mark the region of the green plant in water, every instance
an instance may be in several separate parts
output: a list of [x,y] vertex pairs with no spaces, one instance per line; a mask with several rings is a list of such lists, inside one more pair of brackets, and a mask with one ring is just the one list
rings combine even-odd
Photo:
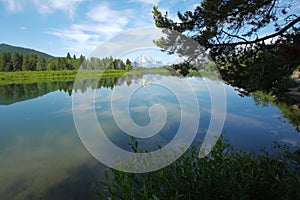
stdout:
[[[286,146],[282,146],[276,143],[270,153],[263,149],[258,153],[252,152],[245,152],[241,150],[235,149],[224,139],[220,139],[208,157],[201,159],[198,158],[198,149],[194,146],[174,163],[164,168],[154,172],[139,174],[127,173],[108,168],[105,173],[106,180],[100,184],[106,189],[104,193],[99,190],[99,185],[95,189],[96,195],[101,199],[300,199],[300,192],[299,188],[300,180],[300,151],[293,152]],[[134,149],[137,150],[137,144],[134,142]]]

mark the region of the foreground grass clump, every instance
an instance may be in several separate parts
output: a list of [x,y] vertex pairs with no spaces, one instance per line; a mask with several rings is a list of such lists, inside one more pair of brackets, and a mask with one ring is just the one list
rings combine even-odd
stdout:
[[111,169],[105,172],[106,181],[102,183],[107,193],[105,195],[96,188],[96,193],[100,199],[202,199],[300,199],[300,192],[299,188],[300,182],[300,156],[299,151],[293,152],[286,146],[274,145],[274,152],[271,154],[262,149],[259,153],[249,152],[245,152],[235,149],[224,140],[220,140],[209,156],[199,160],[197,148],[193,147],[192,149],[170,166],[154,172],[142,174],[136,174],[126,173]]

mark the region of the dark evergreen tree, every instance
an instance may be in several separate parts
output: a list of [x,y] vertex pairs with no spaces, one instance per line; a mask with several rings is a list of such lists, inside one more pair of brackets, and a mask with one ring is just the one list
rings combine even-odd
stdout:
[[52,58],[48,60],[46,67],[47,70],[58,70],[58,60],[54,58]]
[[26,71],[30,70],[30,62],[29,64],[30,56],[29,55],[25,55],[23,58],[22,67],[22,71]]
[[14,71],[13,70],[13,68],[11,56],[9,52],[2,52],[1,58],[1,62],[0,64],[2,68],[1,71],[8,72]]
[[29,64],[28,68],[29,67],[27,70],[31,71],[35,71],[36,69],[37,59],[37,55],[35,54],[30,56],[28,66]]
[[68,51],[66,58],[66,59],[71,60],[71,57],[69,52]]
[[[257,0],[204,0],[192,11],[187,11],[183,13],[178,12],[179,23],[169,18],[167,12],[164,16],[155,6],[153,9],[153,14],[156,26],[161,28],[165,28],[166,38],[156,41],[157,45],[161,47],[166,51],[170,53],[175,53],[187,57],[187,63],[192,63],[193,59],[198,56],[202,52],[209,53],[210,57],[215,61],[223,79],[233,85],[244,89],[249,92],[257,90],[278,90],[283,80],[290,76],[292,72],[300,63],[300,47],[298,42],[300,37],[300,14],[289,13],[291,7],[296,7],[295,1],[291,0],[284,1],[276,0],[267,0],[263,1]],[[189,44],[184,44],[187,38],[191,38],[198,42],[203,49],[199,52],[195,51],[189,51]],[[174,34],[169,30],[173,30],[183,34]],[[286,59],[287,53],[291,59]],[[261,33],[268,30],[267,34]],[[181,65],[185,67],[189,65]]]
[[36,70],[39,71],[45,71],[46,69],[46,62],[45,58],[41,57],[43,56],[39,56],[37,57]]
[[126,72],[127,71],[131,70],[132,66],[131,65],[131,61],[128,59],[126,59],[125,68]]
[[17,52],[16,51],[13,55],[12,59],[13,71],[21,71],[22,69],[23,56]]

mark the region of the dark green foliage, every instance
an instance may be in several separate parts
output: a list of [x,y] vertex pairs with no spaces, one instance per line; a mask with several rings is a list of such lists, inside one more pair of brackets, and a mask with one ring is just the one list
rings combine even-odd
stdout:
[[7,105],[26,100],[35,98],[41,96],[42,96],[50,92],[58,90],[63,90],[71,95],[73,89],[74,83],[74,81],[54,81],[50,82],[35,83],[25,84],[18,84],[0,85],[0,105]]
[[68,51],[66,58],[68,60],[72,59],[71,58],[70,53]]
[[262,149],[258,154],[251,152],[244,152],[240,150],[236,150],[221,138],[218,142],[209,156],[202,159],[198,159],[198,152],[196,147],[192,148],[174,163],[167,167],[151,173],[139,174],[126,173],[111,169],[105,172],[106,181],[102,183],[108,193],[104,195],[96,188],[96,193],[99,198],[116,199],[216,199],[300,199],[300,193],[299,189],[300,179],[300,158],[299,151],[292,152],[288,147],[277,144],[274,145],[274,153],[269,153]]
[[85,61],[82,66],[82,69],[100,70],[110,70],[115,69],[120,70],[124,70],[126,67],[125,63],[122,60],[113,58],[111,57],[101,58],[91,57],[91,58]]
[[132,68],[131,64],[132,64],[130,60],[128,59],[126,59],[125,65],[125,69],[126,71],[130,71]]
[[[254,0],[204,0],[192,11],[187,11],[183,13],[178,12],[178,17],[180,22],[176,22],[168,17],[167,12],[164,16],[155,6],[153,9],[153,16],[157,27],[173,30],[187,35],[199,43],[216,63],[220,71],[223,80],[234,86],[241,88],[247,92],[259,90],[276,93],[286,89],[281,86],[284,86],[285,79],[289,77],[295,68],[300,65],[300,17],[298,14],[290,13],[290,7],[296,7],[295,1],[288,0],[284,2],[277,0],[268,0],[264,1]],[[194,56],[191,52],[187,52],[189,43],[185,44],[186,38],[176,35],[165,30],[167,36],[162,46],[159,40],[157,44],[169,53],[176,53],[188,58],[190,62]],[[186,65],[183,65],[183,73],[187,72]],[[263,31],[267,31],[267,35],[261,34]]]
[[[277,0],[267,0],[263,1],[253,0],[234,0],[230,1],[224,0],[204,0],[192,11],[187,11],[183,13],[178,12],[179,23],[169,19],[167,14],[163,15],[159,12],[157,7],[153,7],[153,16],[157,27],[175,30],[181,33],[185,32],[189,32],[190,37],[196,40],[202,46],[206,49],[210,49],[210,53],[213,58],[223,58],[227,56],[235,55],[241,53],[237,50],[243,50],[251,45],[260,46],[268,39],[272,39],[278,36],[281,36],[289,31],[291,28],[293,32],[298,32],[297,24],[300,20],[299,16],[287,13],[284,14],[280,11],[287,9],[291,6],[297,6],[292,4],[295,2],[288,0],[283,4]],[[279,30],[274,32],[274,34],[268,34],[267,36],[259,37],[255,34],[268,25],[272,25]],[[279,26],[279,16],[283,18]]]
[[22,65],[22,71],[29,71],[30,68],[29,63],[30,56],[29,55],[25,55],[23,58]]
[[0,67],[1,71],[12,71],[12,66],[13,68],[12,61],[10,53],[6,52],[2,52],[2,53],[0,61]]
[[24,84],[24,80],[19,81],[22,83],[4,84],[3,86],[0,82],[0,105],[6,105],[38,97],[57,90],[62,90],[66,92],[71,96],[74,91],[79,91],[83,92],[93,85],[95,78],[101,75],[101,79],[98,81],[97,88],[108,88],[113,89],[117,84],[121,84],[127,82],[133,78],[130,76],[119,76],[126,72],[117,70],[103,72],[96,71],[86,72],[86,79],[82,79],[82,84],[79,84],[80,87],[74,87],[74,80],[77,74],[77,71],[65,70],[67,71],[56,71],[34,72],[17,72],[13,74],[17,74],[20,73],[20,77],[24,78],[31,81]]
[[36,66],[36,70],[39,71],[45,71],[46,69],[46,59],[40,56],[38,56],[37,59]]
[[12,65],[13,65],[12,67],[14,71],[20,71],[22,70],[22,66],[23,56],[17,52],[16,51],[13,55],[12,60]]
[[52,58],[48,60],[46,67],[47,70],[58,70],[58,60],[53,58]]
[[35,71],[36,69],[37,59],[37,55],[36,54],[31,56],[30,55],[29,59],[27,71]]
[[42,52],[41,52],[31,49],[20,47],[13,46],[5,44],[0,44],[0,55],[3,52],[7,52],[11,54],[12,56],[15,52],[19,53],[19,54],[24,56],[25,55],[33,55],[35,54],[40,56],[46,59],[48,59],[52,57],[54,57],[50,55]]
[[125,70],[123,69],[125,69],[125,65],[123,61],[119,59],[115,59],[113,63],[113,69]]
[[75,55],[72,59],[69,53],[68,52],[67,57],[52,57],[42,56],[44,55],[39,53],[35,54],[22,54],[17,51],[16,50],[13,54],[9,52],[3,52],[0,56],[0,71],[4,72],[23,71],[34,71],[57,70],[72,70],[79,69],[81,64],[82,64],[85,59],[84,56],[81,55],[79,59],[78,58],[77,60]]
[[[286,91],[291,86],[289,78],[300,63],[300,48],[299,44],[294,42],[286,43],[288,41],[277,41],[279,44],[266,45],[258,50],[249,50],[244,52],[237,56],[228,57],[223,61],[217,61],[218,67],[223,79],[225,81],[233,86],[241,88],[247,93],[257,91],[259,90],[272,93],[278,95],[281,93]],[[300,37],[300,35],[296,35],[292,37]]]
[[172,68],[177,71],[184,76],[187,76],[188,75],[190,70],[197,70],[197,69],[193,67],[193,66],[188,63],[179,63],[181,64],[176,64],[172,65]]

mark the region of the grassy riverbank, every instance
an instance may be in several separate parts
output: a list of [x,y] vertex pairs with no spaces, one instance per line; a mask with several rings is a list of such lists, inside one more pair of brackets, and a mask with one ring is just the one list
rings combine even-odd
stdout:
[[[81,70],[79,74],[77,70],[66,70],[44,71],[28,71],[6,72],[0,72],[0,85],[15,84],[33,83],[57,81],[62,81],[75,80],[76,77],[82,79],[95,79],[101,77],[112,77],[121,76],[125,74],[152,74],[169,75],[174,75],[178,76],[178,72],[174,71],[175,74],[172,74],[172,70],[168,68],[161,67],[159,68],[138,68],[134,70],[130,71],[122,70]],[[190,76],[201,76],[199,72],[191,71]]]
[[[32,71],[10,72],[0,72],[0,85],[12,84],[31,83],[35,83],[49,81],[70,80],[74,80],[77,76],[77,74],[78,70],[63,70],[59,71]],[[79,76],[77,77],[84,79],[90,79],[102,77],[105,77],[120,76],[126,73],[128,71],[122,70],[81,70]]]

